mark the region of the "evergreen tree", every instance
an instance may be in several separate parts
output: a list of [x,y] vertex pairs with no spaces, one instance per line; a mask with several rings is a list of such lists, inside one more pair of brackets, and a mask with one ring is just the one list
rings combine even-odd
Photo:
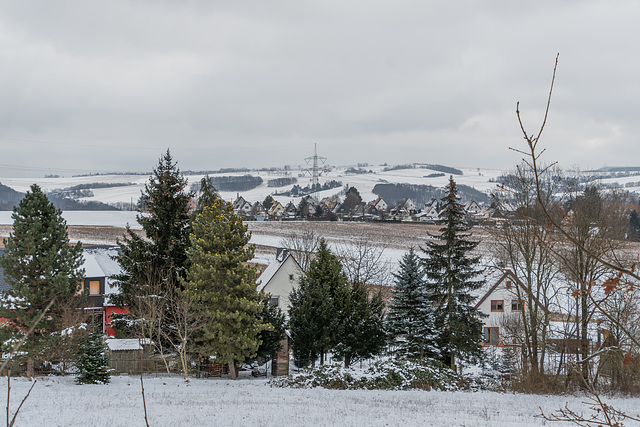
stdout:
[[216,200],[220,198],[219,194],[216,189],[210,177],[207,175],[201,179],[200,183],[200,187],[198,192],[197,207],[196,211],[194,212],[194,216],[201,212],[206,206],[212,206]]
[[631,232],[631,239],[638,241],[640,241],[640,218],[636,210],[634,209],[631,213],[629,219],[630,226]]
[[110,382],[110,378],[109,359],[107,353],[107,349],[101,329],[101,326],[94,326],[93,330],[87,333],[84,343],[81,345],[77,363],[78,373],[75,381],[79,384],[97,384],[99,383],[106,384]]
[[61,211],[55,208],[38,186],[34,184],[12,213],[13,231],[8,239],[4,239],[5,251],[0,261],[6,280],[13,288],[4,292],[0,312],[0,317],[7,319],[3,327],[15,336],[20,336],[32,326],[53,299],[53,304],[31,334],[22,348],[28,355],[29,376],[32,372],[33,360],[41,360],[49,354],[52,347],[58,345],[59,334],[51,334],[60,330],[63,312],[75,301],[74,297],[84,277],[82,266],[82,248],[79,241],[74,245],[70,244],[65,220],[61,217]]
[[386,343],[383,320],[384,316],[384,302],[380,293],[376,293],[370,298],[366,287],[358,281],[350,285],[348,299],[346,303],[344,316],[338,329],[339,334],[335,348],[336,356],[343,358],[345,367],[349,367],[352,361],[366,359],[378,354],[382,351]]
[[441,199],[443,203],[442,226],[439,235],[433,236],[434,240],[428,241],[424,250],[426,257],[422,260],[436,316],[436,324],[439,329],[439,346],[444,362],[455,370],[457,357],[464,360],[475,360],[483,356],[479,344],[482,340],[482,329],[481,314],[474,306],[473,302],[475,298],[471,292],[481,287],[485,281],[476,279],[480,273],[479,266],[480,258],[469,254],[479,243],[469,240],[469,228],[464,221],[465,214],[463,205],[459,201],[456,185],[452,176],[445,190],[445,196]]
[[342,266],[338,258],[330,252],[325,241],[321,238],[316,258],[311,261],[308,271],[302,276],[299,287],[290,294],[289,326],[293,343],[294,355],[301,365],[306,365],[310,360],[313,364],[319,355],[322,364],[324,362],[324,356],[337,342],[339,331],[346,309],[345,304],[350,296],[346,277],[342,270]]
[[433,307],[419,259],[412,248],[400,261],[399,270],[395,275],[395,285],[392,291],[392,298],[387,317],[387,328],[391,346],[395,347],[394,352],[398,357],[417,358],[436,358],[441,355],[437,347],[438,334],[435,325],[435,316]]
[[206,206],[194,221],[189,254],[190,264],[187,277],[186,288],[209,320],[195,341],[201,355],[214,357],[228,364],[232,380],[237,377],[235,363],[255,356],[260,343],[258,336],[261,331],[270,326],[263,324],[259,317],[262,308],[257,291],[257,273],[254,267],[247,264],[254,256],[254,245],[248,245],[250,234],[239,216],[235,215],[232,206],[219,199],[211,206]]
[[120,307],[128,307],[134,317],[138,311],[138,301],[142,295],[158,295],[157,289],[149,290],[157,284],[149,282],[158,281],[167,286],[175,286],[180,283],[179,278],[184,277],[187,259],[187,250],[189,243],[189,205],[193,194],[186,191],[187,183],[174,162],[169,150],[161,157],[150,178],[141,197],[141,201],[144,211],[136,217],[145,234],[146,239],[127,227],[124,239],[119,242],[120,254],[117,258],[123,273],[115,277],[119,286],[120,293],[111,298]]
[[281,309],[275,304],[269,303],[269,294],[260,293],[259,297],[262,309],[258,317],[260,322],[266,325],[270,325],[270,327],[264,329],[259,333],[258,338],[260,344],[256,353],[258,357],[269,358],[274,358],[281,347],[281,342],[285,336],[285,316]]

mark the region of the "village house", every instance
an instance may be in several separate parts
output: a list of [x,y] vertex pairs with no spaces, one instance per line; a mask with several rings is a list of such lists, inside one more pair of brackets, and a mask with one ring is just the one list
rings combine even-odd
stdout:
[[303,274],[302,269],[291,253],[286,249],[278,247],[275,261],[270,264],[259,277],[258,291],[262,291],[270,294],[270,303],[278,306],[287,317],[290,305],[289,299],[289,295],[293,289],[297,288],[300,278]]

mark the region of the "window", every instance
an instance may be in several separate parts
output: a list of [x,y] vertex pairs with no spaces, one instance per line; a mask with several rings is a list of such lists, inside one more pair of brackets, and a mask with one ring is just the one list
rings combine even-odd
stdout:
[[499,328],[497,327],[484,327],[483,332],[484,340],[484,344],[487,345],[498,345],[499,341]]
[[512,285],[512,281],[510,280],[506,280],[506,287],[507,289],[511,289]]
[[101,295],[100,288],[100,281],[89,281],[89,295],[93,296],[97,295]]
[[275,305],[276,307],[279,303],[279,297],[270,297],[269,302],[270,305]]
[[290,282],[294,282],[295,279],[294,274],[289,274],[289,280]]
[[491,300],[491,311],[494,312],[500,312],[504,311],[504,300]]
[[512,300],[511,309],[511,311],[522,311],[524,308],[524,301],[522,300]]

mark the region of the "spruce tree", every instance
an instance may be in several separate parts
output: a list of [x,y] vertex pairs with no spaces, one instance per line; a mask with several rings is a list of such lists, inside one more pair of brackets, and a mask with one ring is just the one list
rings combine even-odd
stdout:
[[275,304],[269,302],[270,294],[260,293],[259,298],[261,306],[261,311],[258,317],[260,322],[265,325],[270,325],[270,327],[264,329],[259,333],[258,338],[260,343],[256,353],[257,357],[270,358],[274,358],[281,347],[281,342],[285,336],[285,316],[281,309]]
[[471,252],[479,243],[467,239],[472,235],[466,232],[471,228],[464,222],[465,213],[463,205],[459,201],[456,185],[451,176],[445,191],[445,195],[442,199],[443,207],[440,234],[432,237],[424,249],[425,256],[423,263],[436,316],[436,324],[439,330],[439,347],[444,362],[455,370],[456,366],[456,359],[475,360],[483,356],[479,344],[482,340],[482,329],[481,314],[474,306],[473,302],[475,298],[471,292],[481,287],[485,281],[477,278],[481,272],[479,267],[480,257],[471,256]]
[[0,312],[0,317],[7,319],[4,328],[16,336],[20,336],[32,326],[44,311],[52,300],[53,304],[28,338],[22,350],[28,353],[29,369],[35,360],[42,360],[51,353],[50,349],[58,344],[59,334],[51,334],[61,328],[63,310],[74,303],[74,297],[84,276],[81,242],[71,245],[69,240],[66,223],[60,213],[35,183],[13,211],[13,230],[8,239],[4,239],[5,250],[0,262],[4,270],[5,278],[13,288],[4,292]]
[[215,187],[211,178],[207,175],[201,179],[200,183],[200,187],[198,191],[197,206],[196,210],[192,216],[195,217],[199,213],[207,206],[212,206],[216,200],[220,198],[219,194]]
[[107,349],[100,326],[95,325],[93,330],[87,333],[85,340],[81,346],[77,361],[78,374],[75,381],[79,384],[106,384],[110,382],[110,378],[109,359],[107,353]]
[[214,356],[221,361],[228,364],[231,378],[236,379],[235,363],[255,356],[260,343],[258,335],[263,329],[270,328],[259,319],[262,307],[257,290],[257,271],[246,263],[254,257],[254,246],[249,244],[250,234],[239,216],[234,214],[232,206],[219,199],[211,206],[206,206],[193,223],[189,255],[190,265],[185,286],[208,320],[196,340],[196,346],[202,356]]
[[387,329],[390,343],[396,356],[410,359],[421,358],[438,358],[440,354],[437,344],[438,334],[435,325],[435,314],[419,259],[412,248],[400,261],[398,273],[394,273],[395,285],[392,291],[392,298],[387,316]]
[[128,307],[134,317],[138,312],[138,302],[141,296],[163,294],[156,289],[149,289],[158,285],[152,281],[160,282],[164,286],[177,286],[185,274],[187,259],[187,249],[189,245],[189,210],[192,194],[186,190],[187,184],[168,150],[160,159],[151,176],[140,199],[140,204],[143,211],[136,217],[144,232],[146,239],[127,227],[124,239],[118,242],[120,253],[117,259],[122,270],[121,274],[115,277],[118,283],[120,293],[111,298],[120,307]]
[[346,277],[342,270],[342,266],[338,258],[331,252],[322,238],[319,243],[317,255],[311,262],[308,271],[301,278],[299,287],[290,294],[289,326],[293,343],[294,355],[301,365],[305,365],[309,362],[315,363],[315,359],[319,356],[322,364],[324,361],[324,355],[336,345],[345,314],[349,291]]
[[640,241],[640,218],[637,211],[634,209],[631,213],[629,218],[629,222],[631,233],[629,234],[631,234],[630,238],[633,240]]
[[367,288],[359,282],[355,282],[349,285],[348,299],[345,305],[345,311],[338,329],[339,333],[335,347],[336,356],[343,358],[345,367],[349,367],[352,361],[366,359],[378,354],[382,351],[386,343],[386,338],[384,328],[384,302],[381,295],[377,293],[370,297]]

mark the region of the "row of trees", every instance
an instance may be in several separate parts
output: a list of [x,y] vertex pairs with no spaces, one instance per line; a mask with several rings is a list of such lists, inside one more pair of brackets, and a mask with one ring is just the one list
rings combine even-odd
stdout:
[[[402,358],[422,358],[439,359],[455,370],[457,360],[478,360],[482,358],[481,342],[482,332],[481,314],[474,308],[472,292],[482,286],[483,281],[477,279],[480,272],[478,257],[469,256],[478,243],[469,240],[468,228],[464,222],[464,210],[458,199],[455,182],[451,179],[446,189],[444,223],[439,235],[433,236],[425,245],[423,259],[412,250],[404,256],[395,277],[393,296],[385,319],[384,304],[379,293],[369,297],[365,284],[370,283],[375,268],[361,268],[372,256],[362,251],[343,255],[344,265],[337,256],[330,252],[325,242],[321,238],[315,257],[306,264],[308,268],[300,283],[300,287],[291,293],[290,326],[296,359],[304,366],[319,359],[321,364],[329,350],[347,366],[354,360],[370,358],[389,346],[391,352]],[[294,249],[304,253],[300,247]]]
[[[201,183],[195,211],[190,214],[190,207],[195,195],[186,190],[187,183],[168,152],[161,158],[141,197],[141,203],[147,210],[136,217],[144,232],[144,238],[128,227],[124,238],[119,242],[120,252],[117,258],[123,272],[116,278],[121,293],[112,296],[112,301],[129,311],[115,322],[120,336],[151,338],[164,360],[167,353],[177,353],[185,376],[190,368],[190,356],[197,354],[205,361],[212,357],[229,365],[232,378],[236,375],[235,365],[259,354],[266,356],[273,354],[284,333],[282,312],[268,305],[268,297],[257,292],[257,271],[247,263],[253,258],[253,246],[248,244],[250,236],[246,227],[227,204],[219,198],[210,180],[206,177]],[[81,243],[70,244],[65,221],[38,186],[34,185],[13,212],[14,227],[0,262],[12,289],[3,293],[0,309],[0,316],[8,320],[2,330],[3,342],[11,344],[25,338],[21,351],[26,357],[29,375],[33,375],[34,363],[64,361],[63,366],[75,363],[81,347],[87,350],[87,325],[91,319],[84,307],[86,290],[81,289],[84,277]]]
[[128,313],[116,321],[116,326],[130,334],[137,333],[153,340],[161,355],[170,352],[179,354],[184,376],[189,371],[190,356],[197,354],[204,362],[210,358],[228,365],[231,378],[237,378],[236,365],[259,354],[265,356],[273,354],[284,333],[282,314],[268,304],[268,297],[257,292],[257,270],[248,263],[253,257],[254,247],[248,244],[251,235],[241,218],[234,214],[232,206],[220,199],[210,179],[206,176],[201,182],[195,211],[190,214],[190,204],[196,195],[187,191],[187,183],[168,152],[160,160],[142,195],[142,204],[147,210],[137,218],[145,233],[143,238],[127,227],[125,238],[119,243],[120,253],[118,260],[123,272],[116,278],[121,292],[113,298],[117,304],[128,309]]

